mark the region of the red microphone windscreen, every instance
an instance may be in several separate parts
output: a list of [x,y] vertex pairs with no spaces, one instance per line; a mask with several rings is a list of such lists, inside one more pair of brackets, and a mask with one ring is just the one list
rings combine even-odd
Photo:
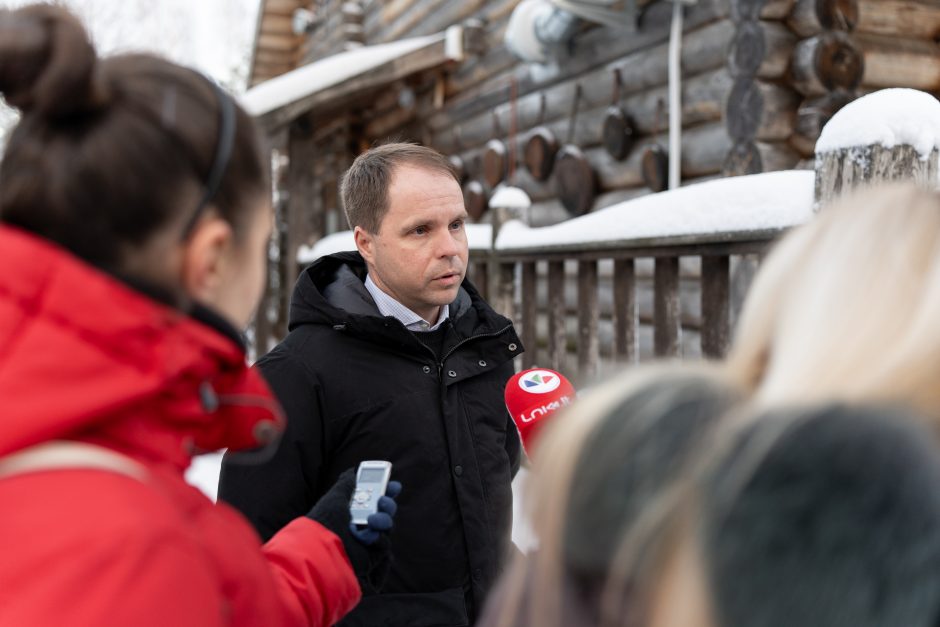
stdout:
[[532,443],[549,415],[574,401],[576,394],[573,385],[561,374],[553,370],[534,368],[517,373],[507,383],[504,396],[507,408],[518,428],[523,445],[527,453],[531,452]]

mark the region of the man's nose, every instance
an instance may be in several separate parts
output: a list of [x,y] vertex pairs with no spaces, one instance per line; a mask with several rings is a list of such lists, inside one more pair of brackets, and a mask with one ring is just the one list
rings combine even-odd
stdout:
[[448,229],[438,238],[438,255],[441,257],[450,257],[457,256],[460,251],[460,243],[453,232]]

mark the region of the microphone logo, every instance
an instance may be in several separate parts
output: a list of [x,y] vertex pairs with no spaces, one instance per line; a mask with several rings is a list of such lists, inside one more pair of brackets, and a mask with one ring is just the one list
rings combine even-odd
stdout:
[[521,389],[529,393],[540,394],[545,394],[554,391],[560,386],[561,382],[560,376],[556,373],[544,370],[531,370],[518,379],[518,384]]

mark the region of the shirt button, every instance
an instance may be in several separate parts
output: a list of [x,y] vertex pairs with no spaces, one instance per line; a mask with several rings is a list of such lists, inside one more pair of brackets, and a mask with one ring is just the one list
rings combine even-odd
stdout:
[[485,360],[481,360],[477,363],[482,367],[486,367],[487,366],[487,362]]
[[431,372],[431,368],[429,366],[425,365],[423,368],[423,372],[426,374],[428,374]]
[[449,370],[451,371],[448,371],[448,376],[452,378],[456,378],[457,377],[457,373],[453,370]]
[[513,343],[510,343],[508,346],[508,350],[511,351],[516,351],[518,347],[517,344]]
[[463,473],[463,469],[461,465],[456,465],[454,468],[454,472],[456,476],[460,477]]

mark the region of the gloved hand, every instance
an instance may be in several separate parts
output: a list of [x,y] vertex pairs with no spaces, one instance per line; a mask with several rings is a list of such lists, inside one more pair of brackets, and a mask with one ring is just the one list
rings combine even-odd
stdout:
[[401,491],[401,484],[395,480],[389,482],[384,496],[377,503],[377,513],[369,515],[367,526],[360,528],[351,522],[349,505],[355,486],[355,469],[349,469],[340,475],[335,484],[324,494],[307,515],[337,535],[341,540],[363,590],[377,593],[383,585],[391,564],[389,533],[393,526],[393,518],[398,508],[394,499]]

